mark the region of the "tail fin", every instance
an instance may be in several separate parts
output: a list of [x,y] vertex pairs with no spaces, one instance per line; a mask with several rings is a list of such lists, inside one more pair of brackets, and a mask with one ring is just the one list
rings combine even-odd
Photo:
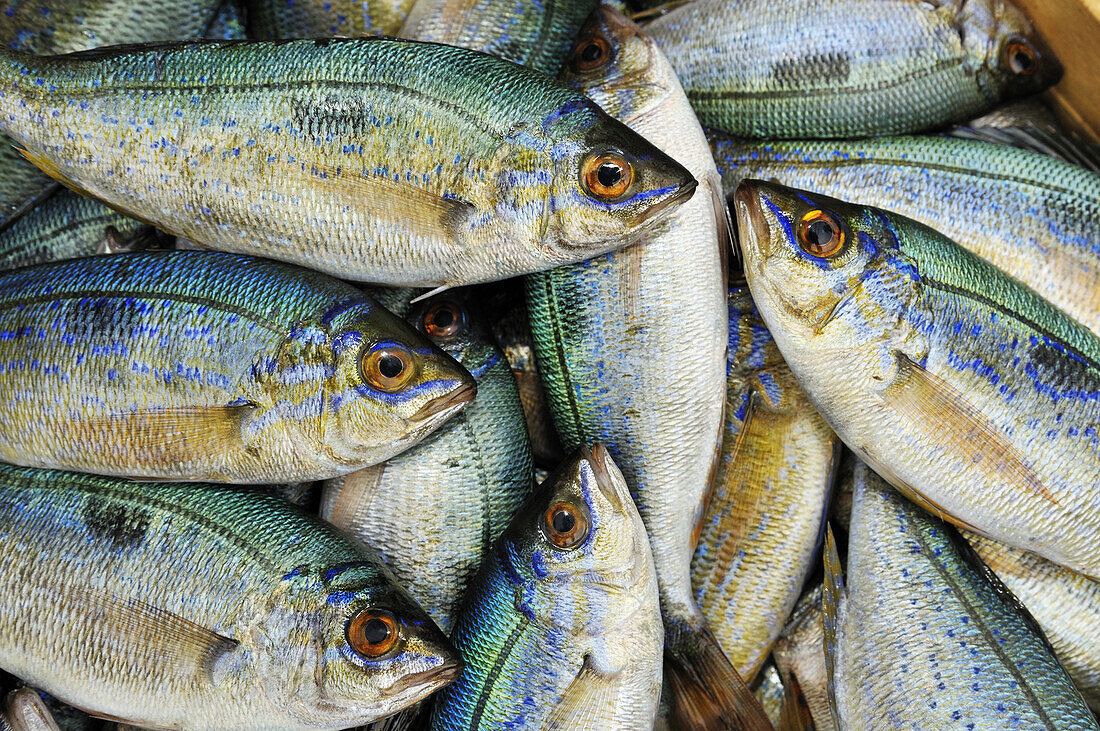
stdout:
[[792,673],[784,685],[784,695],[778,727],[778,731],[814,731],[815,725],[808,704],[796,677]]
[[773,727],[766,713],[736,670],[729,662],[711,631],[704,625],[681,629],[666,638],[665,666],[672,691],[672,704],[679,727],[685,731],[771,731]]

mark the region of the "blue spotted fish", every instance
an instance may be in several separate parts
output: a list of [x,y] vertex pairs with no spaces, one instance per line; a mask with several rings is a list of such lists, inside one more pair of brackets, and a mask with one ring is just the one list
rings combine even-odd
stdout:
[[1096,729],[1100,727],[1033,619],[1011,593],[981,561],[957,531],[907,502],[864,464],[856,467],[846,583],[843,579],[831,530],[826,542],[823,628],[829,693],[837,729]]
[[757,181],[747,181],[736,190],[736,209],[746,276],[756,305],[790,368],[813,403],[848,447],[905,495],[962,527],[1042,556],[1095,579],[1100,573],[1100,338],[1014,279],[922,224],[882,210]]

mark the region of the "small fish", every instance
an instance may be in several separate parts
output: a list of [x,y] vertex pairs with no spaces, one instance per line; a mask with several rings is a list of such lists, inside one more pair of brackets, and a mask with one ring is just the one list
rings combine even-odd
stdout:
[[582,96],[540,73],[466,49],[391,39],[370,38],[267,42],[203,41],[106,49],[61,57],[38,58],[0,47],[0,128],[20,144],[29,160],[66,185],[166,231],[214,249],[277,258],[347,279],[394,285],[452,286],[499,279],[578,261],[631,244],[662,222],[692,195],[697,183],[686,169]]
[[1030,551],[1093,578],[1100,578],[1100,553],[1095,549],[1100,527],[1100,455],[1096,408],[1100,400],[1100,338],[1029,289],[942,235],[913,220],[879,209],[758,181],[746,181],[735,193],[740,244],[752,297],[781,352],[808,397],[847,446],[910,499],[964,528]]
[[317,518],[262,492],[241,487],[171,483],[156,487],[110,478],[2,465],[0,475],[0,666],[60,699],[100,717],[160,728],[344,728],[385,716],[422,699],[454,679],[462,665],[450,642],[367,548]]
[[1059,81],[1063,67],[1023,14],[1007,0],[785,0],[699,0],[685,4],[645,26],[671,61],[703,125],[745,138],[840,138],[918,132],[973,118],[1005,100],[1034,95]]
[[1042,628],[1063,666],[1094,711],[1100,712],[1100,583],[1052,563],[1038,556],[965,531],[964,535],[984,562],[1026,607]]
[[784,718],[799,719],[798,723],[788,723],[786,728],[813,728],[817,731],[835,731],[828,693],[825,657],[821,583],[817,584],[800,598],[774,646],[773,657],[785,689]]
[[161,241],[153,227],[118,213],[98,202],[61,189],[8,225],[0,229],[0,271],[36,264],[93,255],[97,253],[115,253],[153,248],[169,248],[168,241]]
[[0,274],[0,407],[5,427],[0,433],[0,459],[12,463],[148,479],[214,480],[245,483],[296,482],[328,478],[377,463],[417,443],[464,407],[476,393],[475,381],[456,361],[354,287],[321,274],[268,260],[218,252],[166,251],[91,257],[35,266]]
[[1100,232],[1100,175],[1039,153],[986,142],[927,136],[829,142],[745,142],[712,132],[710,139],[726,193],[731,196],[740,180],[751,178],[770,180],[786,185],[880,208],[911,218],[931,227],[1011,275],[1100,335]]
[[396,36],[416,0],[247,0],[251,32],[255,38],[269,40],[297,38],[304,39],[381,35]]
[[661,689],[662,633],[656,578],[646,532],[622,475],[601,445],[573,453],[532,495],[497,542],[478,575],[452,637],[466,664],[458,679],[439,695],[432,723],[432,731],[483,731],[489,729],[569,729],[575,731],[651,731]]
[[918,729],[983,728],[1095,729],[1100,728],[1033,619],[952,527],[933,518],[901,498],[865,465],[857,465],[846,582],[840,575],[840,566],[831,532],[825,545],[824,630],[829,693],[837,729],[911,728]]
[[825,423],[796,382],[759,315],[743,282],[730,285],[728,302],[730,330],[727,370],[727,393],[722,447],[715,486],[702,519],[700,535],[692,563],[692,583],[697,601],[731,663],[746,682],[751,683],[768,656],[814,565],[841,442]]

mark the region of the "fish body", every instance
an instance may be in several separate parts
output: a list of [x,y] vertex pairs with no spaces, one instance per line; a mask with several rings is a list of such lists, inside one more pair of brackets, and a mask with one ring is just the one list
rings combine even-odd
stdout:
[[737,189],[737,213],[745,270],[754,300],[787,363],[816,408],[852,451],[913,500],[962,527],[1034,553],[1091,577],[1100,577],[1096,537],[1100,532],[1100,455],[1097,417],[1100,400],[1100,339],[1030,290],[944,236],[916,222],[879,209],[752,180]]
[[1063,72],[1060,63],[1034,30],[1027,18],[1007,0],[952,0],[948,2],[924,2],[920,0],[790,0],[780,3],[763,0],[703,0],[683,5],[645,26],[671,61],[703,125],[742,137],[767,138],[829,138],[911,133],[931,129],[979,115],[1004,100],[1032,95],[1057,82]]
[[0,402],[6,427],[0,436],[0,457],[10,463],[152,479],[215,480],[247,483],[298,482],[334,476],[380,461],[416,443],[468,403],[477,390],[472,378],[458,363],[352,286],[314,272],[267,260],[219,252],[169,251],[100,256],[29,267],[0,275]]
[[[493,544],[531,491],[533,466],[519,397],[509,366],[465,294],[459,291],[440,294],[414,306],[407,319],[472,373],[477,382],[478,396],[470,405],[419,445],[385,462],[326,482],[321,516],[371,546],[445,633],[450,633],[469,584]],[[439,533],[446,532],[447,539],[441,542]]]
[[599,4],[598,0],[558,0],[542,3],[511,0],[416,0],[398,35],[403,38],[443,43],[485,52],[553,76],[560,72],[579,30],[591,11]]
[[485,561],[451,637],[464,658],[465,668],[457,681],[438,697],[432,730],[479,731],[499,728],[651,731],[661,688],[662,632],[655,573],[646,532],[623,477],[604,448],[598,445],[575,452],[540,486],[514,518]]
[[856,467],[854,500],[846,582],[841,580],[835,546],[830,540],[826,559],[825,630],[830,696],[841,729],[987,728],[1097,729],[1097,723],[1036,625],[1014,597],[977,558],[956,531],[907,502],[862,464]]
[[[690,567],[696,526],[714,474],[725,393],[725,357],[728,327],[719,226],[726,221],[714,166],[699,126],[669,64],[654,43],[626,18],[605,6],[597,10],[580,35],[562,78],[685,164],[703,188],[655,233],[630,249],[526,278],[528,308],[538,365],[558,432],[567,451],[594,440],[606,444],[626,478],[649,532],[660,587],[670,670],[692,687],[710,681],[707,692],[691,698],[713,697],[733,685],[710,674],[719,670],[732,671],[710,634],[692,593]],[[697,667],[705,649],[713,660],[708,671]],[[599,51],[597,63],[586,60],[592,51]],[[678,693],[681,702],[688,702],[688,693]]]
[[[455,285],[502,278],[580,260],[633,242],[691,196],[696,182],[685,169],[582,96],[536,72],[466,49],[377,38],[274,42],[206,41],[109,49],[62,57],[37,58],[0,49],[0,127],[27,150],[27,156],[57,179],[128,214],[210,248],[280,259],[348,279],[396,285]],[[602,185],[610,170],[624,189]]]
[[820,731],[835,731],[828,691],[828,680],[825,660],[822,600],[822,586],[818,584],[803,595],[795,607],[774,646],[773,657],[780,674],[786,693],[785,703],[790,704],[793,710],[804,710],[812,720],[812,727]]
[[[240,487],[168,483],[156,487],[104,477],[5,466],[0,467],[0,641],[0,666],[64,701],[92,713],[158,728],[344,728],[392,713],[430,694],[453,678],[461,664],[449,642],[368,549],[332,527],[274,497]],[[361,625],[381,620],[384,644],[368,645]]]
[[726,191],[731,195],[743,178],[775,179],[782,184],[888,210],[928,225],[1019,280],[1100,335],[1100,233],[1100,175],[1046,155],[985,142],[937,137],[902,137],[855,141],[747,142],[712,133],[711,142]]
[[250,28],[255,38],[270,40],[294,38],[304,39],[342,37],[361,37],[375,35],[396,36],[416,0],[295,0],[289,4],[286,0],[248,0]]
[[714,490],[707,505],[692,566],[692,578],[696,599],[728,658],[746,682],[752,682],[768,656],[813,567],[841,443],[800,389],[752,303],[747,286],[730,286],[728,378],[723,443]]
[[1042,628],[1063,666],[1094,711],[1100,711],[1100,583],[1052,563],[1038,556],[977,535],[964,533],[965,537],[985,563],[1024,605]]

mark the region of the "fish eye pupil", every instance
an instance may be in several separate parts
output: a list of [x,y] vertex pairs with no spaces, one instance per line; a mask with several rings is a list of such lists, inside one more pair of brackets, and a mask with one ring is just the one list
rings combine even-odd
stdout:
[[572,514],[564,510],[557,510],[552,517],[552,527],[556,532],[564,534],[570,533],[574,528],[576,524],[576,519]]
[[383,620],[379,618],[372,618],[366,622],[363,628],[363,636],[365,641],[370,644],[380,644],[386,641],[390,633],[389,625]]
[[402,372],[404,365],[400,357],[392,354],[385,354],[379,359],[378,364],[379,373],[384,377],[390,379],[397,378]]
[[1030,71],[1033,64],[1033,60],[1029,52],[1023,49],[1017,49],[1014,55],[1014,63],[1018,72],[1027,74]]
[[589,41],[581,48],[580,55],[581,60],[588,64],[591,64],[599,61],[603,54],[602,49],[598,43],[593,41]]
[[835,236],[835,232],[831,223],[823,219],[818,219],[810,224],[807,228],[807,235],[808,243],[814,246],[822,248],[827,248]]
[[441,308],[434,316],[434,324],[440,328],[447,328],[454,324],[455,319],[455,315],[453,311],[447,308]]
[[621,169],[617,164],[610,162],[604,162],[599,167],[597,173],[597,179],[602,186],[609,188],[616,186],[622,178],[623,173]]

